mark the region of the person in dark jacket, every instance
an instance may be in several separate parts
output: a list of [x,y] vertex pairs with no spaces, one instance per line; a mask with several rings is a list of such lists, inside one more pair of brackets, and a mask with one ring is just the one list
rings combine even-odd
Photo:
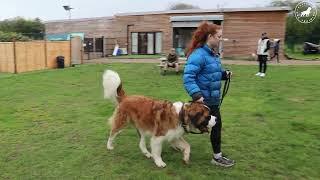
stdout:
[[177,56],[175,49],[173,48],[172,48],[170,53],[169,53],[167,57],[167,61],[164,68],[165,73],[169,66],[170,67],[175,68],[176,74],[180,73],[179,72],[178,54]]
[[233,74],[229,71],[226,71],[222,68],[219,56],[217,51],[219,46],[219,43],[222,39],[222,30],[220,26],[203,22],[194,33],[190,47],[187,53],[187,62],[185,66],[183,78],[184,86],[188,94],[192,97],[193,101],[203,103],[210,108],[210,114],[216,117],[216,125],[212,128],[210,137],[213,150],[213,158],[211,162],[214,164],[225,167],[229,167],[234,165],[234,161],[229,159],[222,155],[221,148],[221,131],[222,125],[220,111],[221,82],[221,81],[225,80]]
[[280,39],[274,39],[273,46],[273,51],[274,49],[273,54],[273,56],[269,59],[271,60],[276,57],[277,59],[277,63],[280,63],[279,59],[279,55],[280,43]]

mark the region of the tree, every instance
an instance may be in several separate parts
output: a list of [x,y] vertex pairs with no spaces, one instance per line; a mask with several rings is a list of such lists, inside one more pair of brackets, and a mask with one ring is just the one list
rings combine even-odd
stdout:
[[287,44],[289,48],[293,48],[295,44],[301,44],[306,41],[318,44],[320,40],[320,35],[319,31],[320,27],[320,21],[318,20],[320,17],[320,9],[318,6],[317,8],[318,14],[316,18],[313,22],[306,24],[300,23],[296,18],[294,14],[294,12],[295,8],[300,1],[284,0],[275,0],[271,2],[270,6],[287,6],[291,7],[292,11],[292,12],[288,14],[286,24],[286,44]]
[[191,4],[181,3],[176,3],[171,5],[170,4],[169,10],[179,10],[194,9],[200,9],[199,7]]
[[275,0],[271,2],[270,5],[271,6],[277,7],[278,6],[290,6],[293,10],[294,8],[299,2],[300,1],[295,0]]
[[32,39],[43,39],[44,35],[45,27],[44,25],[39,18],[34,19],[30,20],[19,17],[18,17],[11,19],[7,19],[3,21],[0,21],[0,31],[4,32],[2,33],[7,33],[12,32],[28,37]]

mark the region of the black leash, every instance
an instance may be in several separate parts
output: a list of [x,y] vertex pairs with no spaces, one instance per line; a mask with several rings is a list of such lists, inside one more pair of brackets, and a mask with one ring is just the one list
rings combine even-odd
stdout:
[[219,108],[220,107],[224,99],[224,98],[228,92],[231,81],[231,77],[230,72],[227,76],[227,80],[225,81],[222,95],[220,102]]
[[[205,132],[199,132],[201,133],[190,131],[187,130],[187,124],[185,124],[184,119],[184,102],[181,109],[181,110],[179,114],[179,118],[182,126],[183,127],[185,132],[187,133],[194,134],[202,134]],[[231,77],[230,72],[227,76],[227,80],[225,81],[223,91],[222,96],[220,100],[220,102],[219,109],[222,103],[224,98],[228,92],[230,85],[231,81]],[[210,110],[210,108],[206,106],[209,110]]]

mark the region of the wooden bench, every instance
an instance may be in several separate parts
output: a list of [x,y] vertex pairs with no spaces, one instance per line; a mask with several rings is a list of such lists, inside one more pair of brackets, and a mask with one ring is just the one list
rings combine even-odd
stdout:
[[[160,73],[161,75],[165,75],[166,71],[165,73],[165,68],[167,61],[168,60],[164,57],[163,57],[159,59],[160,61],[160,63],[161,64],[157,65],[160,69]],[[181,64],[182,64],[179,60],[178,64],[180,69],[181,69]],[[170,69],[174,69],[175,68],[169,67]],[[167,70],[169,70],[168,68]]]

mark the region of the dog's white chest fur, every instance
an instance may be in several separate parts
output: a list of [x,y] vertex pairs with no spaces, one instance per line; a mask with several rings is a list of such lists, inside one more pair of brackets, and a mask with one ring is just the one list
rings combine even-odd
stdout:
[[[184,130],[182,126],[180,124],[176,129],[172,129],[168,130],[168,131],[165,136],[165,139],[169,141],[179,138],[184,134]],[[175,108],[177,114],[179,115],[180,112],[182,108],[183,104],[182,102],[177,102],[173,103],[173,105]]]
[[165,139],[169,141],[173,141],[172,140],[180,138],[184,133],[184,130],[182,126],[180,124],[176,129],[172,129],[167,132],[165,136]]

